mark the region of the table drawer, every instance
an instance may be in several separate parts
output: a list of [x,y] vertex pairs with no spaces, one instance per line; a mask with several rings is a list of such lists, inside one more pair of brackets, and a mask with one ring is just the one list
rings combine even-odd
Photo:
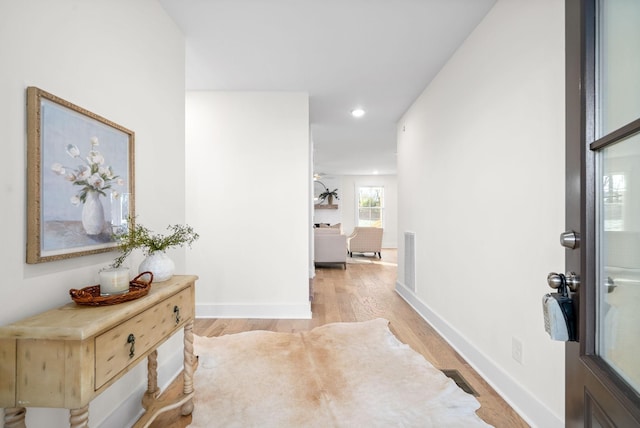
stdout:
[[[191,302],[193,298],[191,289],[186,289],[154,306],[95,338],[96,365],[95,388],[97,390],[150,350],[155,348],[160,341],[168,337],[172,331],[183,325],[186,320],[193,318],[193,306]],[[135,342],[131,343],[130,338]]]

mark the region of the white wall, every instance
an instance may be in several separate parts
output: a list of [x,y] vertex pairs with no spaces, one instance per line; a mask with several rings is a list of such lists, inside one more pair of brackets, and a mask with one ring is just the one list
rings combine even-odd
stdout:
[[[89,2],[70,0],[47,1],[27,0],[16,2],[2,0],[0,4],[0,115],[3,119],[0,126],[3,166],[0,170],[1,223],[4,227],[0,256],[3,278],[0,294],[4,309],[0,313],[0,324],[6,324],[53,307],[70,302],[68,289],[97,284],[97,271],[110,262],[115,252],[33,265],[25,264],[26,232],[26,86],[36,86],[135,131],[136,180],[137,210],[141,220],[153,228],[184,221],[184,37],[155,0],[96,0]],[[143,364],[91,403],[90,424],[95,427],[110,416],[104,426],[126,426],[140,409],[139,398],[146,387],[146,364]],[[68,411],[53,409],[28,409],[27,426],[68,427]],[[160,385],[168,381],[178,368],[174,348],[171,341],[160,349]],[[184,271],[184,251],[175,251],[173,255],[178,272]],[[111,415],[124,400],[127,406]],[[135,257],[131,266],[138,266]]]
[[308,99],[307,93],[193,92],[187,94],[187,219],[200,233],[199,250],[189,253],[188,268],[200,276],[196,297],[198,317],[299,318],[311,318],[308,290],[309,266],[310,155]]
[[[535,427],[562,427],[564,419],[564,343],[552,342],[545,332],[540,298],[550,290],[546,284],[547,273],[564,269],[564,251],[557,242],[564,225],[564,2],[560,0],[500,0],[398,123],[398,153],[399,233],[416,232],[417,291],[415,295],[403,286],[404,245],[400,236],[398,289]],[[522,342],[522,365],[512,358],[512,339]]]

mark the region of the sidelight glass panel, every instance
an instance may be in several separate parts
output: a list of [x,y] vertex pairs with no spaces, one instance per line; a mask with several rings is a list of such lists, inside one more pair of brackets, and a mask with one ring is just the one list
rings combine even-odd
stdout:
[[597,353],[603,359],[636,391],[640,391],[640,286],[640,135],[636,134],[598,151],[598,184],[597,189],[598,227],[598,275],[597,294],[598,310],[597,333]]
[[600,0],[598,4],[599,19],[597,33],[597,90],[596,101],[598,106],[597,137],[601,137],[639,118],[640,114],[640,57],[640,2],[625,0]]

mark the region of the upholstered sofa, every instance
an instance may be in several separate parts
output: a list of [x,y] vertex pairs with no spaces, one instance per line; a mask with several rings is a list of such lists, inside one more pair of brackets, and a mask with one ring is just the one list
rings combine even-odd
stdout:
[[346,258],[347,254],[346,237],[341,231],[340,227],[321,227],[314,229],[314,262],[316,265],[327,264],[342,264],[346,270]]
[[383,228],[371,227],[355,227],[351,235],[347,236],[347,251],[350,257],[353,257],[353,252],[362,253],[366,253],[371,252],[381,258],[381,250],[382,244]]

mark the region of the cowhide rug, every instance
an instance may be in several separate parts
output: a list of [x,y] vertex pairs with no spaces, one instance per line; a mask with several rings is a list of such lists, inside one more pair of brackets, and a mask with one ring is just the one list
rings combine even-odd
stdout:
[[199,358],[199,365],[194,378],[196,394],[191,428],[230,427],[323,427],[489,427],[475,413],[480,404],[417,353],[398,340],[389,329],[387,320],[377,319],[368,322],[327,324],[309,332],[283,333],[253,331],[212,338],[195,337],[195,350]]

